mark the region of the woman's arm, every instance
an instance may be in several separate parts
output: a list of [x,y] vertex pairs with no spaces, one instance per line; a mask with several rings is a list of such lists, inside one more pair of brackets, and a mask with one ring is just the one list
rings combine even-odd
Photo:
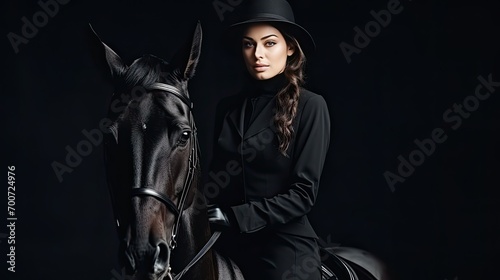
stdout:
[[317,95],[308,99],[305,104],[303,110],[299,123],[296,137],[295,148],[293,159],[292,183],[288,191],[270,198],[266,198],[259,201],[254,201],[231,207],[232,211],[229,215],[235,219],[241,232],[253,232],[272,224],[284,224],[295,218],[301,217],[310,211],[316,200],[321,175],[330,140],[330,116],[324,97]]

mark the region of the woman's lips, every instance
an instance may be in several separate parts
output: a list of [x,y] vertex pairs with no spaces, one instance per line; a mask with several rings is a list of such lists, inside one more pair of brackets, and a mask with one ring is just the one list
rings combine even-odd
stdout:
[[266,71],[269,67],[269,65],[260,64],[256,64],[254,67],[254,68],[257,72],[261,72]]

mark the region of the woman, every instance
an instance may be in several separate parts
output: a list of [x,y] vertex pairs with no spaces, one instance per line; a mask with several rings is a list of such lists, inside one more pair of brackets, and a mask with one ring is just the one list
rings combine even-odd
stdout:
[[304,50],[310,52],[314,47],[314,42],[307,31],[295,23],[291,6],[284,0],[246,1],[247,5],[238,8],[243,11],[226,36],[236,41],[251,81],[242,93],[223,99],[217,107],[213,158],[204,192],[211,205],[209,209],[209,220],[213,226],[225,231],[216,245],[218,251],[232,258],[241,269],[246,279],[321,279],[319,250],[316,233],[308,221],[307,215],[315,203],[324,162],[330,140],[330,118],[325,100],[320,96],[301,87],[305,60]]

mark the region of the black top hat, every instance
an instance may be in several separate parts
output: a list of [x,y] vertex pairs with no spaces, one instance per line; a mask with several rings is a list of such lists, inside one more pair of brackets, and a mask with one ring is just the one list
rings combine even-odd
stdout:
[[295,20],[293,11],[289,3],[285,0],[243,0],[243,3],[239,6],[237,6],[226,34],[232,39],[236,39],[233,37],[241,32],[241,28],[247,24],[254,23],[264,22],[272,24],[282,31],[296,38],[298,41],[303,51],[307,54],[312,53],[315,49],[315,43],[309,32],[304,28],[296,23]]

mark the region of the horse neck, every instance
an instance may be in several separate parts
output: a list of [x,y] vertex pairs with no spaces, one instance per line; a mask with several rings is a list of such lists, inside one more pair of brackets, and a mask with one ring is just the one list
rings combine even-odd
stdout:
[[[178,272],[188,264],[209,240],[211,236],[210,226],[209,226],[206,208],[206,204],[192,203],[194,204],[183,212],[181,224],[178,235],[178,243],[176,248],[172,254],[172,266],[174,272]],[[183,277],[183,279],[199,279],[208,280],[217,279],[217,275],[215,267],[216,263],[210,250],[204,257],[197,262]],[[197,196],[202,193],[197,193],[196,196]],[[194,199],[201,199],[198,197]]]

